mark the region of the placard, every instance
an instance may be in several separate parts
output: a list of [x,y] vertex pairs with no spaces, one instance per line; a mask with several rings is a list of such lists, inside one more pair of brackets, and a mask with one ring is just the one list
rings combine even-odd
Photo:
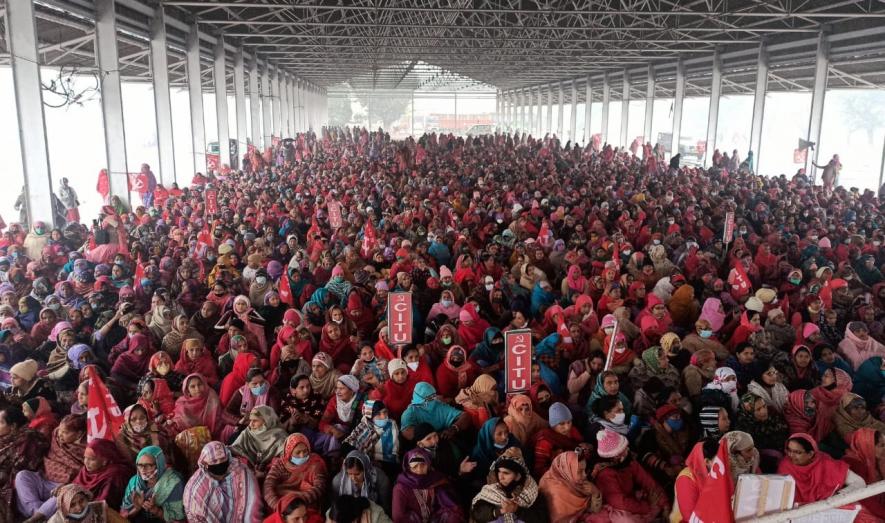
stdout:
[[734,212],[727,212],[725,220],[724,230],[723,235],[723,242],[727,244],[731,242],[734,238],[735,218]]
[[393,345],[404,345],[412,343],[412,294],[409,292],[392,292],[388,294],[387,323],[389,335],[389,342]]
[[329,222],[334,231],[335,230],[339,229],[343,224],[341,209],[340,205],[337,201],[333,200],[329,200],[327,203],[327,207],[329,218]]
[[505,341],[505,393],[511,393],[524,392],[530,389],[531,385],[532,345],[532,331],[528,329],[508,331],[504,333]]
[[207,190],[205,195],[206,199],[206,208],[209,214],[213,214],[217,213],[218,209],[217,200],[217,191],[213,189]]

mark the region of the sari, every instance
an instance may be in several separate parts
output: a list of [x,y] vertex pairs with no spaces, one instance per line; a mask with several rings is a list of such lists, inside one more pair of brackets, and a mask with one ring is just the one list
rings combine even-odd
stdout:
[[[244,464],[232,457],[230,451],[219,441],[211,441],[203,447],[198,462],[198,469],[185,485],[183,496],[183,504],[188,522],[199,523],[252,522],[261,520],[262,507],[258,484],[252,471]],[[225,462],[229,463],[225,476],[220,480],[213,478],[208,471],[208,466],[220,464]]]
[[[319,455],[311,452],[311,446],[306,436],[300,433],[296,433],[289,436],[285,441],[282,455],[273,461],[266,476],[263,488],[263,496],[267,506],[275,508],[287,506],[293,499],[303,499],[308,506],[318,509],[326,492],[327,474],[325,462]],[[299,444],[305,445],[309,454],[307,461],[299,465],[292,461],[293,452]]]
[[182,501],[184,485],[182,480],[178,473],[171,468],[167,466],[164,452],[157,446],[148,446],[141,450],[136,457],[136,461],[145,455],[151,455],[155,460],[157,481],[152,487],[138,474],[133,475],[129,481],[125,490],[121,507],[125,511],[131,511],[133,507],[133,495],[138,494],[145,498],[151,497],[155,505],[163,508],[163,520],[168,521],[184,521],[186,517]]

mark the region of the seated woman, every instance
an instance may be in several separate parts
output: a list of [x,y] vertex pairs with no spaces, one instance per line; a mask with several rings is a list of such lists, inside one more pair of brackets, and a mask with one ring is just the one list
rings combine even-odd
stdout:
[[259,406],[268,406],[275,410],[279,407],[279,401],[276,395],[276,391],[271,388],[266,376],[266,372],[260,368],[252,367],[246,372],[246,382],[233,393],[229,401],[225,406],[225,411],[231,418],[238,418],[238,431],[248,426],[248,417],[253,408]]
[[539,491],[537,484],[529,472],[521,456],[515,448],[508,450],[493,463],[486,483],[472,501],[470,513],[471,522],[486,523],[510,519],[527,523],[543,523],[548,521],[546,497],[538,495]]
[[859,395],[865,399],[869,405],[877,405],[885,395],[885,359],[877,355],[866,360],[859,368],[853,379],[853,392]]
[[147,411],[143,406],[136,404],[128,407],[123,411],[124,421],[115,439],[119,451],[128,459],[134,460],[143,448],[153,445],[167,450],[169,442],[164,432],[160,431],[159,427],[149,419]]
[[474,430],[479,430],[484,423],[489,419],[498,415],[498,399],[497,382],[493,377],[487,374],[483,374],[476,378],[470,386],[460,390],[455,398],[455,402],[470,416]]
[[785,385],[780,380],[780,372],[769,362],[760,362],[757,368],[757,373],[752,381],[748,385],[747,391],[763,399],[768,407],[782,414],[786,405],[789,392]]
[[190,478],[184,488],[183,503],[187,521],[193,522],[216,521],[219,514],[226,514],[226,521],[260,521],[263,507],[257,481],[248,466],[233,458],[229,450],[219,441],[210,441],[201,451],[198,463],[198,469]]
[[[86,420],[83,416],[68,415],[55,430],[51,438],[48,452],[41,453],[42,465],[38,470],[22,470],[14,476],[16,506],[20,514],[38,521],[49,518],[56,510],[55,500],[51,494],[52,490],[62,485],[73,482],[83,465],[86,445]],[[28,431],[35,440],[45,440],[32,431]],[[9,409],[3,413],[9,416]]]
[[626,395],[622,392],[618,375],[609,370],[601,373],[597,378],[596,384],[587,403],[586,408],[587,413],[592,412],[594,403],[601,398],[606,397],[617,398],[621,403],[624,410],[625,418],[628,423],[633,413],[632,404]]
[[343,441],[350,433],[359,420],[357,412],[361,412],[364,396],[360,391],[359,381],[349,373],[338,377],[334,395],[327,404],[319,424],[319,430],[331,436],[325,449],[319,449],[325,452],[337,451]]
[[[165,380],[154,378],[148,375],[143,377],[139,382],[136,391],[138,396],[136,404],[146,410],[149,419],[153,422],[161,424],[174,416],[175,399]],[[180,384],[177,390],[181,390]]]
[[707,438],[695,444],[686,461],[685,466],[676,477],[675,486],[674,506],[670,515],[670,521],[686,521],[693,513],[699,501],[701,494],[710,478],[710,466],[717,454],[720,445],[717,439]]
[[790,393],[787,404],[784,410],[784,414],[790,433],[808,433],[818,441],[825,439],[833,428],[833,419],[818,412],[816,399],[809,390],[796,390]]
[[692,444],[695,440],[686,426],[681,410],[669,404],[665,404],[657,409],[650,430],[645,432],[639,440],[637,446],[637,451],[643,465],[650,471],[657,482],[667,488],[672,485],[676,477],[685,466],[685,461],[692,448]]
[[784,377],[785,386],[790,390],[805,389],[810,389],[820,384],[820,374],[816,365],[814,364],[811,349],[805,345],[800,344],[793,347],[791,361],[791,365],[786,368],[786,373]]
[[457,523],[465,520],[462,511],[454,496],[451,486],[443,474],[431,469],[431,455],[424,449],[416,448],[406,454],[403,464],[403,471],[398,477],[393,490],[393,497],[392,519],[398,523]]
[[849,393],[844,395],[840,401],[840,405],[833,416],[833,420],[837,433],[842,437],[846,444],[850,444],[852,434],[856,431],[862,428],[868,428],[877,431],[885,432],[885,423],[873,417],[867,409],[867,405],[864,399],[856,394]]
[[544,428],[537,434],[534,449],[534,459],[533,474],[540,478],[549,468],[551,463],[560,453],[574,451],[580,447],[584,447],[583,439],[577,428],[573,425],[571,412],[565,404],[556,401],[550,408],[548,415],[549,427]]
[[59,487],[56,497],[57,501],[57,511],[49,518],[47,523],[67,523],[73,521],[92,521],[112,523],[124,523],[128,520],[121,517],[119,513],[110,508],[105,500],[94,501],[90,492],[79,484],[69,484]]
[[130,337],[127,342],[127,350],[118,356],[114,362],[110,375],[111,377],[119,386],[134,390],[141,378],[147,373],[151,356],[150,342],[147,336],[142,334],[137,334]]
[[477,464],[476,473],[483,481],[492,463],[508,448],[520,446],[520,442],[510,433],[507,425],[502,419],[496,417],[488,420],[479,431],[476,442],[469,458]]
[[23,402],[36,397],[43,397],[50,401],[54,401],[57,398],[54,390],[46,379],[38,376],[39,365],[38,362],[32,359],[28,359],[11,366],[9,371],[11,384],[11,388],[5,392],[0,396],[5,400],[11,404],[20,406]]
[[[263,523],[289,523],[293,521],[303,523],[325,523],[326,519],[316,511],[309,508],[303,500],[297,499],[293,499],[288,505],[279,507],[275,510],[271,510],[271,514],[263,520]],[[351,500],[347,500],[350,505],[354,502]]]
[[233,455],[244,458],[255,473],[256,477],[259,481],[263,479],[272,460],[281,454],[288,434],[284,429],[279,426],[278,418],[273,409],[267,406],[258,406],[253,408],[249,415],[249,423],[247,428],[241,432],[237,438],[230,446],[230,450]]
[[467,359],[467,352],[462,346],[452,345],[449,349],[440,365],[436,369],[435,377],[438,393],[443,400],[450,401],[457,395],[459,391],[469,386],[482,373],[478,365]]
[[522,446],[526,446],[531,445],[537,433],[541,430],[548,426],[547,422],[533,411],[531,399],[527,396],[523,394],[516,394],[509,397],[509,405],[507,409],[508,414],[504,419],[511,434],[515,436]]
[[437,399],[435,387],[427,382],[419,382],[415,387],[410,405],[403,414],[401,424],[403,437],[412,441],[414,427],[421,423],[429,423],[446,440],[461,431],[465,431],[470,425],[470,419],[467,414]]
[[341,496],[351,496],[365,498],[382,507],[389,514],[391,507],[391,484],[384,472],[374,466],[366,454],[357,450],[351,450],[344,459],[340,472],[332,480],[332,489],[330,493],[333,501]]
[[184,522],[186,518],[182,501],[184,484],[179,474],[167,465],[164,452],[158,446],[148,446],[141,450],[136,457],[136,474],[130,479],[125,491],[121,507],[121,515],[133,523],[177,523]]
[[114,442],[103,439],[94,439],[86,445],[84,456],[84,464],[74,481],[91,492],[93,501],[104,500],[110,507],[119,507],[129,478],[132,474],[132,467],[127,459],[118,450]]
[[172,357],[164,351],[160,351],[153,354],[150,359],[148,366],[149,371],[148,376],[158,380],[165,381],[169,390],[180,390],[181,384],[186,375],[181,374],[174,369],[174,363]]
[[838,492],[855,490],[866,485],[865,480],[850,470],[847,463],[835,460],[824,452],[819,450],[816,442],[812,436],[802,433],[794,433],[788,439],[786,449],[786,456],[780,463],[777,474],[790,474],[796,481],[795,494],[795,502],[801,505],[826,499]]
[[282,455],[273,461],[269,469],[263,485],[263,498],[268,507],[275,507],[286,506],[294,499],[302,499],[314,510],[320,510],[327,486],[327,475],[325,461],[318,455],[311,452],[310,441],[302,434],[296,433],[291,435],[286,439]]
[[324,401],[327,400],[334,395],[338,377],[342,375],[338,370],[333,368],[333,361],[330,355],[323,352],[318,352],[312,359],[311,367],[312,371],[310,377],[311,386],[314,392],[320,395]]
[[603,499],[601,492],[588,478],[586,469],[587,463],[579,454],[566,452],[559,455],[553,460],[549,469],[541,478],[539,484],[539,490],[545,500],[549,518],[553,522],[567,522],[608,521],[608,512],[602,512]]
[[727,445],[729,464],[730,466],[729,471],[735,484],[739,475],[744,474],[760,474],[760,452],[756,447],[754,439],[750,434],[737,430],[725,433],[724,437]]
[[[335,500],[327,513],[328,521],[362,523],[390,523],[392,521],[382,508],[370,500],[366,498],[343,495]],[[319,521],[323,521],[322,517]]]
[[363,404],[361,421],[343,441],[344,450],[356,449],[370,456],[372,460],[385,470],[394,473],[399,463],[399,429],[396,422],[389,417],[389,413],[384,403],[379,400],[366,400]]
[[656,377],[667,386],[674,387],[680,385],[680,373],[675,367],[670,364],[670,360],[667,354],[661,346],[654,346],[643,351],[641,358],[629,372],[628,377],[632,386],[633,390],[639,390],[651,377]]
[[[849,448],[843,459],[849,466],[851,470],[865,480],[868,485],[884,480],[882,472],[885,468],[885,435],[881,431],[865,427],[853,432],[850,437]],[[865,510],[880,520],[885,520],[885,495],[880,494],[860,501]]]
[[211,441],[213,437],[221,437],[227,425],[236,423],[236,419],[232,419],[226,416],[220,404],[217,394],[206,383],[205,378],[198,374],[192,374],[185,379],[182,389],[183,395],[176,400],[175,413],[173,419],[167,421],[168,430],[176,432],[175,442],[188,462],[189,469],[193,470],[197,465],[199,454],[204,445]]
[[388,409],[391,418],[399,422],[403,413],[407,408],[415,386],[417,382],[410,379],[407,365],[404,360],[396,358],[388,361],[388,374],[391,378],[375,385],[373,390],[370,393],[370,398],[382,400]]
[[205,378],[209,386],[214,388],[218,385],[219,381],[217,365],[209,351],[205,347],[202,341],[196,338],[189,338],[183,342],[179,357],[175,367],[175,371],[183,376],[188,376],[195,373],[200,374]]
[[790,433],[786,422],[782,415],[769,408],[764,399],[751,393],[747,393],[741,397],[741,407],[738,413],[735,429],[745,432],[751,435],[756,447],[762,455],[762,467],[765,472],[773,471],[782,456],[782,452],[787,438]]
[[624,407],[620,399],[612,396],[605,396],[594,403],[593,407],[592,416],[593,421],[588,427],[585,436],[585,440],[592,441],[598,433],[605,429],[613,431],[624,436],[633,435],[631,428],[627,423]]
[[647,471],[633,458],[627,445],[627,439],[619,433],[606,429],[596,434],[598,444],[597,453],[602,460],[600,470],[594,479],[605,501],[611,519],[615,519],[616,516],[630,518],[635,521],[645,521],[652,520],[660,514],[666,515],[670,512],[669,501],[663,490]]
[[36,397],[25,401],[22,405],[22,411],[29,420],[28,427],[40,433],[49,438],[58,425],[58,419],[52,411],[51,404],[44,398],[40,397]]

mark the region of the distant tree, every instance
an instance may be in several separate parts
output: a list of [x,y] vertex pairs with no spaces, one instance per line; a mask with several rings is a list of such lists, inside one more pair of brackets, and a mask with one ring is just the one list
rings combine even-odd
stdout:
[[842,97],[842,104],[841,118],[849,129],[865,132],[869,144],[873,145],[875,132],[885,126],[885,92],[878,90],[853,90],[850,95]]
[[[368,109],[370,116],[376,121],[380,119],[385,130],[389,129],[392,124],[403,116],[411,100],[410,96],[405,95],[401,96],[381,96],[369,93],[357,95],[361,104]],[[370,127],[374,125],[373,122],[368,122]]]
[[350,97],[329,97],[329,117],[330,125],[335,126],[345,126],[350,122],[353,117]]

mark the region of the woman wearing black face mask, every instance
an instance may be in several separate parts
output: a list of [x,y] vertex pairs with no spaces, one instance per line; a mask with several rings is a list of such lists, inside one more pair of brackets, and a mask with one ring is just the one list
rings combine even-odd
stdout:
[[263,504],[257,481],[252,471],[240,461],[232,458],[230,451],[221,442],[212,441],[203,448],[198,461],[199,468],[190,479],[184,489],[183,502],[188,521],[226,522],[260,521]]

